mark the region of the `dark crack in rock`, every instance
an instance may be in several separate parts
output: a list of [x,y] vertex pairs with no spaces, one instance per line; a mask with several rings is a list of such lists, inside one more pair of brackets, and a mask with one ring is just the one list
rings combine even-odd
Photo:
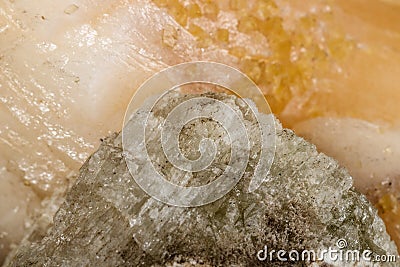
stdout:
[[[344,239],[348,242],[347,250],[371,250],[374,255],[390,254],[397,255],[395,246],[385,231],[385,226],[375,210],[365,197],[353,189],[351,176],[336,161],[316,151],[315,146],[296,136],[292,131],[282,128],[277,121],[275,159],[268,177],[261,187],[254,193],[247,193],[249,167],[244,177],[228,195],[211,204],[195,208],[185,208],[169,206],[150,197],[138,187],[128,170],[122,151],[121,134],[115,134],[104,141],[98,151],[93,154],[82,167],[77,182],[70,190],[48,229],[41,231],[40,238],[26,238],[9,263],[10,266],[265,266],[305,266],[309,265],[332,266],[344,266],[345,262],[330,262],[326,258],[312,263],[303,261],[295,262],[279,262],[276,257],[271,261],[259,261],[256,253],[267,245],[270,250],[320,250],[336,246],[337,239]],[[208,133],[213,132],[209,121],[199,120],[189,126],[209,129]],[[215,95],[230,105],[238,105],[238,100],[232,96]],[[347,262],[348,266],[368,266],[366,262]],[[156,120],[166,117],[162,111],[154,113]],[[177,104],[188,96],[181,96],[170,103]],[[260,149],[256,143],[251,149]],[[240,110],[245,111],[241,105]]]

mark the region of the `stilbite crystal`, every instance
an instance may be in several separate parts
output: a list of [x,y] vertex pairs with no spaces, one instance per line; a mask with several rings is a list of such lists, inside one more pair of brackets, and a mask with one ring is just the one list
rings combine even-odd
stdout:
[[[68,192],[65,200],[48,229],[43,225],[26,238],[9,262],[9,266],[177,266],[172,264],[186,263],[195,265],[230,266],[256,266],[266,264],[257,260],[256,253],[266,245],[272,249],[297,250],[312,249],[317,250],[335,246],[338,239],[345,239],[348,243],[347,249],[371,250],[376,254],[397,254],[395,246],[387,234],[383,223],[376,211],[364,196],[353,189],[352,180],[347,171],[339,166],[336,161],[316,151],[315,147],[296,135],[291,130],[283,129],[277,121],[275,159],[268,177],[261,187],[253,193],[247,193],[248,177],[251,168],[251,159],[245,176],[229,194],[214,203],[196,208],[185,208],[169,206],[150,197],[139,188],[128,171],[123,154],[120,134],[115,134],[105,140],[97,152],[92,155],[83,166],[76,184]],[[203,135],[212,135],[218,126],[206,120],[196,120],[187,126],[196,129],[207,129]],[[165,112],[189,96],[182,96],[168,102],[171,106],[162,106],[161,111],[153,113],[155,121],[167,117]],[[220,100],[233,105],[239,103],[235,96],[217,95]],[[198,146],[195,141],[188,149],[182,148],[188,153],[197,153]],[[293,263],[274,261],[275,266],[293,266]],[[192,133],[189,129],[181,135],[181,143],[190,138],[186,133]],[[237,106],[245,115],[246,107]],[[345,263],[335,263],[341,267]],[[321,266],[325,262],[316,262]],[[299,267],[305,262],[298,262]],[[254,144],[253,149],[260,148]],[[361,262],[359,266],[366,266]]]

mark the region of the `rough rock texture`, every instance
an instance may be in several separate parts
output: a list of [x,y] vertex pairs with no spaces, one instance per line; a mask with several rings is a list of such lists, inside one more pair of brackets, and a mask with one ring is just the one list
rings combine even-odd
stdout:
[[[92,155],[83,166],[77,182],[70,190],[48,229],[43,225],[26,238],[8,265],[13,266],[178,266],[202,265],[221,266],[251,266],[266,265],[289,266],[310,264],[305,262],[260,262],[255,255],[266,245],[272,249],[297,250],[312,249],[317,250],[335,246],[338,239],[345,239],[348,244],[347,249],[372,250],[374,254],[397,254],[395,247],[386,233],[384,225],[367,199],[352,188],[352,180],[345,169],[339,167],[336,161],[316,151],[315,147],[295,135],[292,131],[281,128],[277,121],[275,159],[268,178],[255,193],[247,193],[248,180],[245,176],[229,194],[212,204],[195,208],[185,208],[169,206],[152,198],[142,191],[131,177],[122,152],[121,135],[115,134],[105,140],[97,152]],[[208,134],[212,133],[210,122],[199,120],[189,127],[209,129]],[[218,97],[231,104],[237,103],[232,96]],[[156,118],[166,117],[162,111],[154,114]],[[335,262],[338,267],[345,263]],[[363,267],[367,263],[358,263]],[[320,261],[313,264],[324,264]]]

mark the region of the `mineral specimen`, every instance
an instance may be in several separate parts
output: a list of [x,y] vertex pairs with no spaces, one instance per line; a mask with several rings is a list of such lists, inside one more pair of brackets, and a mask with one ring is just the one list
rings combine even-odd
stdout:
[[[128,170],[122,148],[122,134],[115,134],[105,140],[99,149],[86,162],[81,169],[77,182],[67,193],[65,201],[49,225],[39,225],[23,242],[9,262],[9,266],[185,266],[197,265],[228,266],[257,266],[267,264],[277,266],[331,265],[336,266],[352,265],[367,266],[368,262],[333,262],[325,257],[312,262],[302,261],[279,261],[276,257],[270,261],[262,261],[256,256],[266,245],[269,249],[290,251],[321,250],[340,245],[338,239],[347,243],[345,249],[362,251],[369,250],[375,255],[397,255],[396,248],[385,231],[385,226],[375,210],[364,196],[353,189],[352,180],[347,171],[339,166],[336,161],[316,151],[315,147],[276,122],[276,155],[269,174],[262,186],[252,193],[248,193],[247,189],[255,158],[251,157],[244,176],[232,191],[218,201],[200,207],[186,208],[171,206],[160,202],[146,194],[135,182]],[[198,158],[198,141],[201,137],[218,138],[224,134],[220,126],[212,121],[201,119],[190,122],[183,128],[180,138],[182,152],[189,158]],[[171,181],[178,182],[183,173],[164,160],[156,143],[160,135],[156,127],[153,132],[147,132],[149,140],[148,149],[159,171],[170,175]],[[241,111],[249,129],[256,123],[251,116],[246,116],[249,107],[241,105],[241,99],[223,94],[212,94],[206,96],[216,98]],[[171,108],[194,96],[190,95],[175,96],[157,110],[152,113],[150,124],[164,120]],[[250,140],[254,140],[250,155],[260,148],[250,130]],[[204,170],[190,179],[203,178],[212,174]],[[219,149],[226,154],[229,150],[223,142],[219,142]],[[222,169],[226,164],[222,156],[221,162],[213,167]]]

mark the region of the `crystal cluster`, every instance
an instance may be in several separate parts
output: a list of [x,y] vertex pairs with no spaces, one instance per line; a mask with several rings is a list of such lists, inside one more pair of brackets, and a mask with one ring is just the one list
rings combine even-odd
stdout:
[[[290,12],[284,1],[264,0],[247,1],[243,0],[213,1],[204,0],[196,1],[166,0],[151,0],[157,6],[168,13],[177,23],[176,28],[180,30],[187,30],[196,40],[194,46],[205,51],[216,49],[226,50],[234,59],[235,64],[263,89],[271,104],[273,110],[278,114],[283,111],[293,98],[303,94],[312,88],[315,81],[315,68],[321,71],[329,69],[355,50],[355,42],[349,38],[337,27],[330,25],[332,18],[332,10],[328,3],[313,4],[314,12],[297,14],[290,14],[293,26],[285,16]],[[163,38],[163,44],[167,47],[175,50],[169,39]],[[313,106],[314,110],[310,113],[321,112],[322,108]],[[318,4],[324,7],[317,9]],[[170,24],[164,31],[171,28]],[[316,114],[306,114],[311,117]],[[329,24],[329,30],[326,29]]]

